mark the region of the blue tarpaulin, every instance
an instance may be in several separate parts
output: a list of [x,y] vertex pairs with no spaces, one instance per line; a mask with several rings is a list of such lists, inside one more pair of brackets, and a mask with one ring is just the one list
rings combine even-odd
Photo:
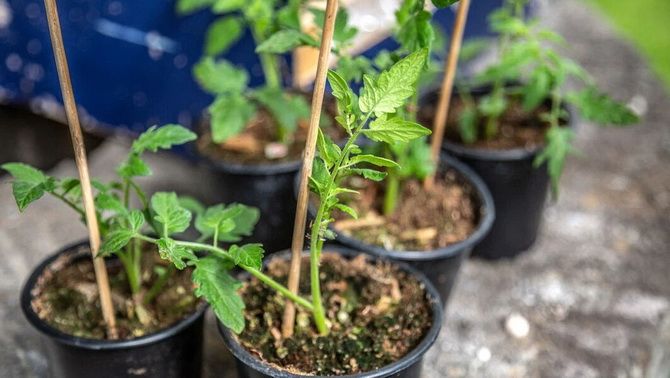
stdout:
[[[88,126],[95,125],[107,131],[111,128],[123,128],[138,132],[154,124],[177,122],[191,126],[211,100],[210,96],[201,91],[191,76],[191,67],[201,56],[204,34],[211,21],[216,17],[206,10],[184,17],[176,15],[174,1],[102,0],[60,0],[58,4],[75,95]],[[31,107],[35,111],[51,111],[61,98],[57,75],[50,44],[43,2],[36,0],[0,0],[0,86],[0,103]],[[249,67],[252,74],[251,85],[262,83],[262,72],[255,55],[253,41],[248,34],[227,53],[226,58],[237,64]],[[465,36],[486,34],[486,15],[502,1],[473,2]],[[449,8],[436,13],[436,19],[446,30],[450,30],[454,14]],[[372,48],[369,53],[392,47],[392,41],[388,40]]]

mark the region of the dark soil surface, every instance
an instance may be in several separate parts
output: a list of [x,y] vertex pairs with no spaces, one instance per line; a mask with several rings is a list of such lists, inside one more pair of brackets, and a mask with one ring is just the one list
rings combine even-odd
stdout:
[[[282,339],[280,330],[285,300],[274,291],[255,279],[244,287],[243,294],[245,299],[247,328],[239,337],[241,344],[251,352],[268,362],[293,372],[320,375],[342,375],[368,371],[380,368],[398,360],[418,345],[432,324],[431,307],[422,284],[387,262],[368,263],[363,255],[350,261],[337,254],[323,253],[321,269],[322,294],[327,317],[332,321],[330,335],[320,337],[313,326],[311,314],[303,311],[298,307],[297,324],[294,336],[289,339]],[[280,282],[287,282],[288,261],[276,259],[268,266],[268,273]],[[301,276],[300,293],[309,293],[309,260],[305,257]]]
[[336,231],[370,244],[381,246],[389,250],[405,250],[426,251],[438,249],[467,239],[477,227],[479,220],[479,205],[473,188],[463,182],[455,171],[451,170],[436,180],[434,187],[427,191],[418,180],[409,180],[403,183],[397,207],[390,217],[383,216],[382,212],[384,192],[383,183],[375,183],[368,180],[351,180],[352,188],[359,190],[360,196],[351,197],[345,202],[358,211],[359,219],[354,221],[347,215],[341,213],[334,215],[338,221],[334,224]]
[[[499,121],[499,127],[497,135],[491,139],[484,139],[483,135],[486,119],[482,118],[478,125],[478,134],[480,138],[472,144],[466,144],[470,147],[494,150],[502,150],[519,148],[532,149],[544,146],[546,132],[549,127],[548,123],[540,119],[540,114],[549,110],[544,106],[530,113],[524,111],[518,98],[508,98],[510,105]],[[452,100],[448,117],[445,136],[449,141],[460,144],[464,144],[460,136],[458,121],[461,113],[465,106],[462,100],[457,97]],[[426,104],[419,110],[419,117],[425,125],[432,125],[436,109],[434,104]]]
[[[278,127],[274,119],[267,110],[260,108],[257,114],[240,134],[230,138],[224,143],[216,143],[212,141],[209,122],[203,123],[202,128],[203,132],[197,143],[198,150],[211,159],[244,164],[263,164],[296,161],[300,159],[306,142],[309,124],[308,120],[304,120],[299,123],[291,140],[284,144],[278,141]],[[321,121],[321,126],[332,139],[337,141],[344,137],[344,133],[337,125],[334,118],[337,113],[335,102],[326,100],[324,104],[324,114]]]
[[[49,266],[38,280],[33,292],[32,307],[39,317],[55,328],[67,334],[85,338],[100,339],[106,338],[105,324],[102,316],[93,265],[89,258],[79,259],[71,264],[70,256],[62,256]],[[188,270],[176,271],[171,275],[160,294],[150,303],[144,306],[149,320],[143,324],[138,320],[129,287],[123,270],[119,261],[112,261],[107,263],[119,336],[122,340],[143,336],[166,328],[193,313],[199,304],[193,293],[193,284]],[[158,277],[153,272],[156,267],[168,267],[156,254],[147,252],[143,253],[143,287],[148,289]]]

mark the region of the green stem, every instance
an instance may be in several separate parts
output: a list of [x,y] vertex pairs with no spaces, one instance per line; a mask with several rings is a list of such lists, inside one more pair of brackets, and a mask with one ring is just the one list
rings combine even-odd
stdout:
[[83,210],[79,208],[76,204],[67,199],[64,195],[59,194],[55,192],[50,192],[53,196],[59,199],[75,211],[83,218],[85,219],[85,214]]
[[118,252],[117,255],[122,264],[123,265],[131,292],[134,296],[140,292],[140,279],[139,275],[135,269],[132,256],[126,252]]
[[146,294],[143,299],[143,303],[146,305],[150,304],[156,296],[160,293],[172,274],[176,271],[174,265],[168,264],[167,270],[164,274],[159,276],[159,277]]
[[[310,311],[313,311],[313,307],[311,303],[305,299],[293,293],[287,288],[255,268],[240,264],[238,265],[245,270],[258,279],[277,291],[288,299]],[[195,250],[206,251],[228,260],[232,260],[229,254],[223,249],[211,245],[185,241],[175,240],[176,244],[182,246]],[[153,243],[157,243],[157,239],[146,236],[144,235],[138,234],[133,237],[138,239]]]
[[550,123],[552,127],[559,127],[560,115],[560,95],[557,89],[553,89],[551,97],[551,102],[552,104],[550,116]]
[[142,251],[141,247],[140,240],[134,238],[131,244],[132,244],[133,267],[135,271],[135,273],[138,278],[138,286],[141,286],[141,278],[142,274],[141,263]]
[[326,322],[325,311],[323,307],[320,288],[320,278],[319,269],[321,250],[319,240],[321,240],[323,214],[327,202],[321,201],[320,205],[312,227],[310,243],[310,281],[312,300],[314,321],[318,331],[322,335],[327,335],[329,331]]
[[325,194],[325,199],[321,198],[320,204],[315,218],[312,225],[310,243],[310,281],[314,322],[320,334],[325,335],[329,332],[326,322],[326,318],[321,296],[319,267],[322,245],[322,236],[327,226],[323,221],[323,218],[327,204],[327,199],[331,196],[331,192],[337,181],[341,167],[348,158],[353,142],[357,139],[365,125],[371,116],[369,112],[354,130],[342,150],[340,158],[333,167],[328,189]]
[[398,199],[400,183],[400,179],[395,169],[389,169],[386,184],[385,191],[383,212],[386,217],[391,216],[394,212],[396,208]]
[[[279,68],[276,60],[273,54],[265,53],[261,53],[259,56],[261,65],[265,78],[266,86],[270,88],[277,89],[281,88],[281,84]],[[261,33],[256,27],[251,27],[252,36],[253,36],[256,46],[263,42],[264,38],[262,38]]]

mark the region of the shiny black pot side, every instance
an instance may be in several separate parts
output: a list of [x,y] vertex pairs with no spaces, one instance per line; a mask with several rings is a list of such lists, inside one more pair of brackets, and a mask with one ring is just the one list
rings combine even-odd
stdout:
[[[490,190],[495,206],[496,218],[490,232],[473,250],[473,256],[491,260],[515,257],[530,248],[536,240],[540,227],[549,190],[550,178],[545,164],[536,168],[533,163],[537,155],[542,152],[543,146],[531,149],[520,148],[505,150],[490,150],[471,148],[445,139],[442,146],[445,152],[463,162],[478,174]],[[437,92],[430,92],[423,98],[422,103],[434,103],[437,99]],[[471,91],[474,97],[481,96],[489,91],[485,86]],[[569,115],[568,126],[574,128],[572,121],[574,117],[569,108],[565,108]]]
[[40,319],[31,306],[32,296],[31,292],[42,273],[60,256],[71,256],[73,260],[90,258],[90,251],[87,240],[66,247],[41,262],[31,274],[21,291],[21,308],[29,323],[41,334],[48,361],[51,376],[57,378],[111,378],[143,376],[147,377],[180,378],[200,377],[202,368],[204,315],[207,308],[204,304],[192,315],[164,330],[137,338],[125,340],[101,340],[81,338],[66,334],[56,329]]

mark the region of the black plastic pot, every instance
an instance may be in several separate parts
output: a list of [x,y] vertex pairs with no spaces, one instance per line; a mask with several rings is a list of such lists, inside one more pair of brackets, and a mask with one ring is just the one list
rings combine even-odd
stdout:
[[[533,162],[537,155],[542,152],[543,147],[529,149],[521,148],[505,150],[488,150],[472,148],[444,139],[443,150],[468,165],[479,175],[489,188],[495,204],[496,219],[489,233],[475,248],[472,255],[487,259],[511,258],[518,255],[533,245],[537,237],[541,222],[549,188],[550,181],[546,165],[535,168]],[[478,97],[488,92],[487,87],[473,91],[473,96]],[[425,96],[424,101],[436,101],[438,95],[434,92]],[[570,122],[574,118],[570,112],[570,108],[565,109],[570,116],[569,127],[574,127]]]
[[262,243],[267,253],[275,252],[289,247],[291,243],[291,234],[295,218],[296,202],[293,192],[293,180],[301,166],[301,161],[295,161],[275,164],[247,165],[210,159],[203,156],[210,169],[215,170],[214,184],[221,188],[218,194],[217,202],[230,203],[237,202],[260,209],[260,217],[252,236],[244,241]]
[[[421,378],[423,356],[432,347],[438,336],[442,325],[443,315],[443,307],[440,302],[439,293],[424,274],[405,263],[393,261],[400,269],[412,275],[420,282],[424,284],[431,306],[433,323],[420,343],[411,351],[399,360],[378,370],[350,375],[336,376],[340,378],[378,378],[387,377],[410,378]],[[263,378],[267,377],[282,378],[316,377],[309,375],[303,375],[291,373],[263,361],[240,345],[233,333],[219,322],[218,327],[226,345],[235,357],[237,364],[238,378]],[[323,252],[336,252],[350,258],[357,256],[358,252],[341,246],[328,244],[323,247]],[[285,250],[276,254],[272,258],[290,259],[290,250]],[[375,260],[381,257],[369,256]],[[309,254],[306,250],[304,254]]]
[[[350,248],[376,256],[389,258],[395,261],[399,261],[408,263],[419,270],[428,277],[438,290],[441,300],[446,305],[458,274],[461,264],[469,255],[471,251],[485,236],[489,231],[496,215],[492,198],[485,184],[473,171],[463,164],[445,154],[441,154],[438,173],[444,173],[448,169],[454,169],[463,180],[474,188],[480,206],[479,223],[476,229],[467,239],[440,249],[428,251],[410,251],[388,250],[380,246],[369,244],[362,241],[345,235],[334,229],[336,236],[336,241]],[[310,213],[313,217],[315,213],[313,208],[310,208]]]
[[66,334],[52,327],[39,318],[31,307],[32,291],[42,273],[63,256],[69,256],[74,261],[85,258],[90,258],[90,250],[87,241],[66,247],[43,261],[32,273],[23,288],[21,295],[21,308],[30,324],[42,334],[52,376],[67,378],[104,378],[137,377],[201,377],[204,315],[207,307],[203,305],[194,314],[174,325],[159,332],[130,340],[98,340],[81,338]]

